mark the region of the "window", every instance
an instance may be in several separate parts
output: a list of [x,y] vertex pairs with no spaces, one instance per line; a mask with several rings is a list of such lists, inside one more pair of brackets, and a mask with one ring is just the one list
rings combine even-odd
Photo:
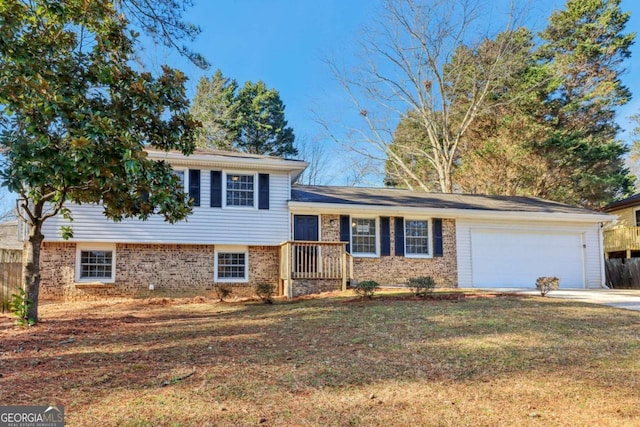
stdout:
[[226,206],[247,207],[254,207],[254,175],[228,174],[226,176]]
[[405,254],[408,256],[424,256],[422,257],[430,256],[429,239],[429,221],[425,220],[411,220],[407,219],[405,222]]
[[372,218],[352,218],[351,239],[352,252],[355,254],[364,255],[377,255],[377,244],[376,219]]
[[636,209],[634,212],[635,218],[635,226],[640,226],[640,209]]
[[115,279],[115,249],[109,245],[104,247],[78,247],[77,252],[77,273],[76,277],[78,282],[87,281],[113,282]]
[[187,186],[187,181],[186,183],[187,177],[186,170],[182,169],[174,169],[173,172],[180,180],[184,189],[186,190],[187,189],[186,184]]
[[226,248],[215,253],[215,281],[220,282],[248,282],[248,253],[246,248]]

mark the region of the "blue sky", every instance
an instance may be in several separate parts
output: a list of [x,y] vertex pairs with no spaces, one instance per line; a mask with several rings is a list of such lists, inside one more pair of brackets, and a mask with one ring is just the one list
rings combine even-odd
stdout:
[[[366,26],[377,14],[378,0],[195,0],[194,7],[187,12],[185,19],[200,26],[203,32],[192,47],[204,55],[212,65],[209,71],[200,70],[166,48],[150,46],[143,58],[152,58],[158,64],[166,62],[185,71],[189,77],[188,88],[192,97],[200,77],[211,75],[219,67],[225,76],[233,78],[239,82],[263,80],[267,86],[278,90],[286,107],[286,115],[298,138],[329,144],[314,117],[318,115],[327,119],[351,107],[342,89],[332,76],[325,62],[326,58],[349,61],[357,51],[356,42]],[[632,128],[626,117],[640,111],[640,40],[637,40],[623,80],[634,94],[634,99],[619,111],[618,121],[623,128]],[[563,7],[564,0],[545,0],[529,3],[530,12],[527,25],[537,30],[544,28],[551,11]],[[632,13],[627,30],[640,33],[640,3],[636,0],[622,0],[622,9]],[[504,16],[504,7],[495,1],[496,7],[487,16]],[[340,184],[339,180],[332,180],[332,184]]]

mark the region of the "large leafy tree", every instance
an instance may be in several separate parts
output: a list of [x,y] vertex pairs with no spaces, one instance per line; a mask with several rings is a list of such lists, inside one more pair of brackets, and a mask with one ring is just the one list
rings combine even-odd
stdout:
[[[629,57],[629,49],[635,34],[625,34],[624,30],[629,14],[620,12],[619,0],[568,0],[565,9],[553,13],[546,28],[537,42],[529,30],[521,29],[509,34],[507,50],[498,50],[504,33],[493,40],[487,39],[475,49],[460,45],[444,70],[464,68],[463,74],[444,74],[447,81],[455,77],[448,86],[451,116],[447,126],[456,126],[467,114],[486,68],[501,62],[502,71],[486,95],[485,101],[460,139],[453,166],[453,186],[460,192],[535,196],[596,208],[617,196],[629,192],[631,180],[622,160],[626,148],[616,139],[618,128],[614,120],[616,108],[629,100],[630,93],[620,82],[623,61]],[[403,118],[396,131],[386,172],[396,157],[418,159],[416,147],[428,147],[428,129],[415,119],[418,115],[413,111]],[[431,167],[412,161],[409,174],[401,169],[397,170],[399,184],[415,181],[415,177],[430,178]],[[406,143],[407,125],[413,129],[411,143]]]
[[145,149],[177,150],[187,155],[194,150],[193,134],[196,123],[191,119],[184,87],[185,77],[180,71],[165,67],[159,77],[134,70],[130,64],[135,46],[135,35],[127,30],[128,22],[114,7],[113,2],[105,0],[70,0],[63,2],[6,0],[0,3],[0,147],[4,156],[4,166],[0,172],[1,183],[20,196],[20,214],[29,226],[24,267],[24,287],[31,304],[26,317],[31,321],[38,321],[39,263],[43,223],[49,218],[60,213],[69,215],[64,203],[102,203],[106,217],[117,220],[129,217],[145,218],[158,213],[170,222],[184,219],[190,211],[185,195],[167,163],[148,159]]
[[507,188],[510,184],[507,178],[513,171],[508,169],[509,164],[526,164],[524,157],[526,150],[513,145],[516,132],[522,136],[526,130],[525,110],[532,104],[541,103],[536,93],[544,78],[544,73],[532,67],[531,53],[533,35],[525,27],[512,31],[503,32],[494,38],[487,38],[475,46],[459,44],[442,70],[443,97],[447,99],[446,112],[434,106],[429,113],[413,110],[402,116],[389,147],[390,154],[385,166],[386,184],[411,188],[444,188],[439,184],[442,173],[434,160],[439,150],[434,151],[434,140],[443,147],[448,146],[450,189],[456,191],[490,193],[496,192],[516,193],[514,188]]
[[[362,61],[357,67],[347,70],[331,62],[332,71],[355,105],[364,123],[363,127],[350,132],[349,148],[376,161],[387,161],[387,172],[423,191],[453,192],[457,189],[453,180],[460,144],[465,134],[481,112],[487,107],[488,96],[497,89],[504,79],[504,73],[510,73],[509,56],[514,23],[511,15],[501,37],[490,46],[495,61],[482,63],[477,51],[490,47],[485,41],[491,36],[481,31],[485,26],[479,24],[481,3],[473,0],[388,0],[383,3],[381,18],[362,41]],[[412,153],[403,153],[397,140],[394,148],[392,142],[398,118],[403,116],[423,130],[424,142],[418,146],[410,141],[405,141]],[[415,165],[428,165],[429,173],[416,172]],[[462,94],[461,83],[469,90],[463,99],[456,99]]]
[[[506,63],[510,71],[503,74],[503,80],[488,97],[487,106],[478,116],[461,141],[454,178],[457,187],[461,192],[474,193],[510,195],[532,194],[531,189],[540,175],[540,171],[546,167],[545,163],[531,147],[532,142],[545,137],[548,128],[541,119],[544,115],[543,105],[549,89],[551,75],[548,67],[537,62],[534,57],[534,36],[527,28],[521,28],[511,36],[512,42],[508,52],[509,59]],[[493,50],[494,41],[486,40],[483,48],[476,52],[479,64],[491,63],[495,60]],[[465,103],[465,86],[475,84],[470,81],[464,85],[460,85],[461,90],[456,98]],[[472,81],[474,74],[469,74]],[[483,65],[478,71],[482,71]]]

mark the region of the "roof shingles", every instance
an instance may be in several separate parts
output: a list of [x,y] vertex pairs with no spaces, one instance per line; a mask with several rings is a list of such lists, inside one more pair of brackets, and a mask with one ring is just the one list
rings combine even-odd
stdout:
[[401,189],[349,187],[323,186],[311,186],[295,185],[292,189],[292,201],[307,203],[340,204],[378,206],[450,209],[461,209],[512,212],[536,212],[578,214],[594,214],[595,212],[587,209],[536,198],[511,196],[495,196],[443,193],[429,193],[417,192]]

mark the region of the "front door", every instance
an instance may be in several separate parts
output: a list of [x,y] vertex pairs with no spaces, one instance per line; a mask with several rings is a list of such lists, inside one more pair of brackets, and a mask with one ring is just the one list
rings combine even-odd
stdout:
[[[318,247],[305,244],[294,244],[294,277],[311,277],[318,272]],[[312,215],[294,215],[294,241],[319,241],[318,216]]]
[[312,215],[294,215],[294,240],[299,241],[319,241],[318,224],[318,216]]

